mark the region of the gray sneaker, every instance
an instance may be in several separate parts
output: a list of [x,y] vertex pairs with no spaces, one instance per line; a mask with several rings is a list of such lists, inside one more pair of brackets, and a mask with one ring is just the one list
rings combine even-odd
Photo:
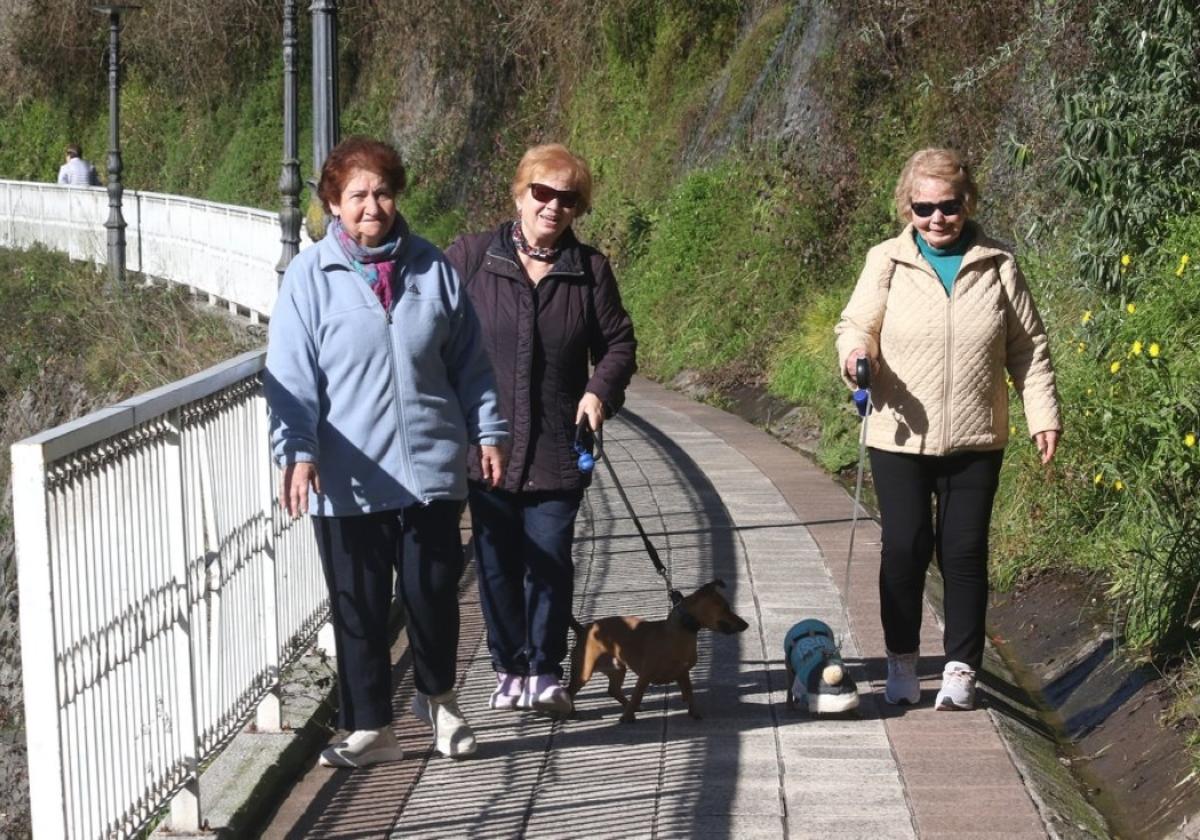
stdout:
[[887,678],[884,695],[885,701],[892,705],[908,704],[912,705],[919,702],[921,693],[917,670],[919,651],[905,654],[897,654],[887,651]]
[[976,681],[976,672],[963,662],[949,661],[945,666],[941,688],[938,693],[935,704],[935,710],[970,710],[974,708]]

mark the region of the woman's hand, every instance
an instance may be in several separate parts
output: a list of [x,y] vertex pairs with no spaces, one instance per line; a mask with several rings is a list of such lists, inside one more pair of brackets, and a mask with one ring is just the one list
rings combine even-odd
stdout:
[[284,470],[279,497],[280,504],[287,513],[294,518],[308,512],[308,492],[311,485],[313,491],[320,493],[320,481],[316,464],[311,462],[299,462],[286,465]]
[[869,357],[865,349],[859,348],[852,351],[846,359],[845,367],[846,373],[850,380],[857,384],[857,363],[860,358],[869,358],[870,368],[870,373],[873,380],[877,374],[879,369],[879,363],[877,359]]
[[503,479],[505,463],[505,454],[501,447],[493,445],[480,445],[482,480],[493,488],[498,487]]
[[576,427],[585,416],[592,432],[599,430],[604,421],[604,411],[602,402],[596,395],[590,392],[586,392],[578,404],[575,420]]
[[1036,445],[1043,465],[1047,464],[1053,459],[1056,452],[1058,441],[1061,433],[1057,430],[1049,430],[1035,433],[1034,440]]

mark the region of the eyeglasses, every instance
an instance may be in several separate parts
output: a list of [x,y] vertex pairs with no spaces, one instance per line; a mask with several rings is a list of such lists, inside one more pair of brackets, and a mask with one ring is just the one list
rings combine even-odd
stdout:
[[945,216],[956,216],[963,212],[963,202],[959,199],[954,199],[938,202],[910,202],[911,211],[918,217],[925,218],[932,216],[935,211],[939,211]]
[[558,190],[540,183],[530,183],[531,196],[537,201],[547,205],[557,197],[561,208],[571,209],[576,206],[580,198],[580,193],[575,190]]

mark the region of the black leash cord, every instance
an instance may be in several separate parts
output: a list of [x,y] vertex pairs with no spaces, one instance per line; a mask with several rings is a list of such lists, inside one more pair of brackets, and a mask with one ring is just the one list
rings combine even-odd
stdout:
[[[626,493],[612,464],[611,460],[604,456],[603,439],[603,434],[601,430],[594,433],[597,452],[596,459],[603,461],[622,501],[630,516],[649,556],[657,572],[665,582],[672,605],[677,604],[682,598],[682,594],[673,587],[669,574],[656,549],[650,540]],[[585,424],[586,420],[580,422],[581,427]]]

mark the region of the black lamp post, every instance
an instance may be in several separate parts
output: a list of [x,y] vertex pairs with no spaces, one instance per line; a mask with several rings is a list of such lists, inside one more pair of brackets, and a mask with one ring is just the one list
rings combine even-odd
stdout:
[[283,157],[279,185],[282,206],[280,214],[282,253],[276,269],[280,286],[287,267],[299,251],[301,215],[299,208],[299,196],[301,188],[298,153],[297,26],[297,0],[285,0],[283,25]]
[[109,205],[110,211],[106,223],[110,290],[123,287],[125,275],[125,223],[122,212],[122,201],[123,187],[120,180],[122,166],[119,139],[119,47],[122,13],[139,9],[140,5],[124,4],[94,5],[93,10],[109,17],[109,91],[110,95],[109,120],[109,144],[107,161]]
[[338,95],[337,0],[313,0],[310,9],[312,17],[313,81],[314,151],[313,170],[318,176],[329,153],[340,139],[340,125]]

